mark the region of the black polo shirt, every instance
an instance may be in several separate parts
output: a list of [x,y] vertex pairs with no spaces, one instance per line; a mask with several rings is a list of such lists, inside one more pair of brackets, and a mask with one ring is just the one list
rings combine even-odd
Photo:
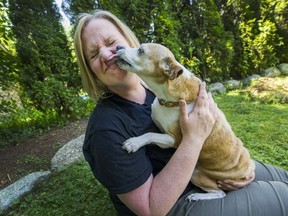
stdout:
[[119,215],[135,215],[117,198],[116,194],[121,194],[129,192],[142,185],[147,180],[151,173],[155,175],[164,167],[175,151],[175,148],[162,149],[155,145],[148,145],[141,148],[135,153],[130,153],[122,149],[122,143],[131,137],[138,136],[148,132],[155,132],[160,133],[159,129],[155,125],[151,118],[151,105],[155,97],[153,93],[146,89],[146,99],[143,105],[123,99],[117,95],[113,95],[101,101],[96,107],[92,113],[87,126],[83,150],[84,155],[89,164],[96,179],[108,189],[112,201]]

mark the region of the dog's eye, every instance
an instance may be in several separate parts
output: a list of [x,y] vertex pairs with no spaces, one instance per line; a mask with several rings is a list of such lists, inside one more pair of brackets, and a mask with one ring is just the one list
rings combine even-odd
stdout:
[[140,54],[144,53],[144,50],[141,46],[138,50],[138,54]]

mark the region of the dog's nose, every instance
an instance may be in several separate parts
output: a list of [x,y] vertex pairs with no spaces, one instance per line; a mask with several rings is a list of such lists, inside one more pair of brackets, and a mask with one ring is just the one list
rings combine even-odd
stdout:
[[121,45],[119,45],[116,47],[116,51],[118,51],[124,49],[125,49],[125,47]]

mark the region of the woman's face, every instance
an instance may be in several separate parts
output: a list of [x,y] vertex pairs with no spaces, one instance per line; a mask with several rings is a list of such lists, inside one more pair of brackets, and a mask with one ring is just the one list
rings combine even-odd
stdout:
[[114,25],[110,22],[104,19],[92,19],[83,30],[82,37],[84,55],[91,69],[97,76],[107,87],[111,89],[116,86],[121,84],[128,77],[130,73],[122,70],[114,63],[117,57],[115,53],[118,45],[129,47],[128,43],[124,37]]

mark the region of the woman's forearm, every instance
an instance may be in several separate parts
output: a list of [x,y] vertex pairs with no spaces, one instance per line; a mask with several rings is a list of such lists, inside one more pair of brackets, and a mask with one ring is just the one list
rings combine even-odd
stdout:
[[166,215],[170,210],[179,198],[187,186],[190,180],[198,159],[201,149],[203,143],[198,143],[204,141],[194,139],[193,141],[189,140],[183,140],[178,148],[170,160],[160,173],[156,176],[155,176],[151,186],[149,201],[151,215]]

